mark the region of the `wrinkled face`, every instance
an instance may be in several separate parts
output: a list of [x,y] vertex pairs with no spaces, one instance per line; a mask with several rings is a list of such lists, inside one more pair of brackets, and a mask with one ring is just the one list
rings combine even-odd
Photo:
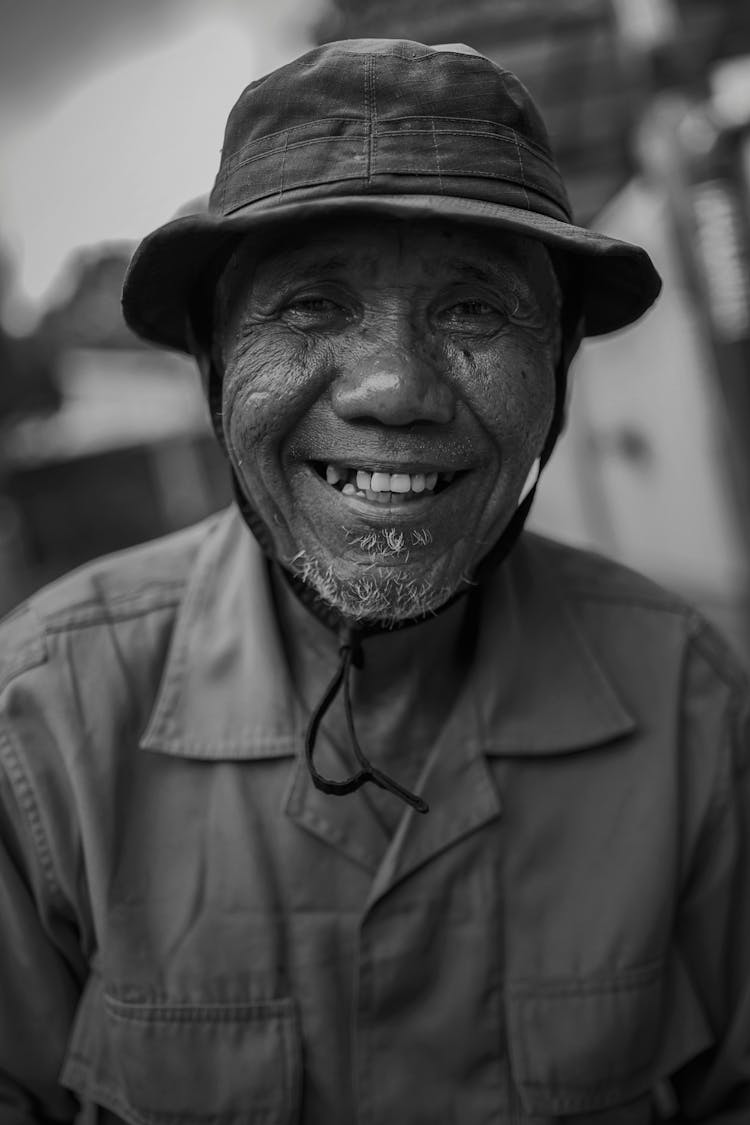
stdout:
[[223,365],[224,427],[232,464],[254,508],[268,528],[279,560],[310,583],[330,604],[352,619],[391,622],[433,611],[462,587],[513,515],[526,477],[548,433],[554,406],[554,366],[559,345],[556,284],[544,248],[530,240],[437,221],[404,222],[369,217],[304,225],[284,241],[238,251],[224,275],[217,304],[219,362]]

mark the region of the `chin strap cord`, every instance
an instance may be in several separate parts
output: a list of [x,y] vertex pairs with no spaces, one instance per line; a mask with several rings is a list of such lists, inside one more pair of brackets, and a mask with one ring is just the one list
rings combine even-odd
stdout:
[[[335,674],[319,703],[311,715],[305,738],[305,753],[307,765],[314,784],[320,791],[335,795],[346,795],[371,782],[399,797],[418,812],[423,814],[429,812],[429,806],[424,800],[372,765],[359,744],[353,720],[350,686],[351,667],[361,668],[363,664],[362,647],[356,631],[349,626],[342,626],[339,632],[340,644],[339,648],[340,660]],[[337,781],[326,778],[316,770],[313,759],[315,744],[321,721],[342,688],[348,732],[352,748],[361,769],[344,780]]]

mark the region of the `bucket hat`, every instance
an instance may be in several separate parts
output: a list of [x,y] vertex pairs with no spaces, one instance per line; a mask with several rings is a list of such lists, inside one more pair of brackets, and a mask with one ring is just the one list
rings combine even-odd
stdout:
[[640,317],[657,297],[662,284],[646,250],[576,225],[542,119],[526,87],[510,72],[462,43],[433,47],[405,40],[363,39],[323,44],[246,87],[229,115],[218,172],[207,210],[173,219],[143,239],[132,260],[123,287],[123,315],[134,332],[157,344],[190,352],[189,308],[195,290],[226,258],[239,239],[250,239],[275,225],[365,211],[404,218],[436,217],[516,232],[543,241],[556,263],[565,263],[566,286],[576,285],[583,335],[596,335],[619,329]]

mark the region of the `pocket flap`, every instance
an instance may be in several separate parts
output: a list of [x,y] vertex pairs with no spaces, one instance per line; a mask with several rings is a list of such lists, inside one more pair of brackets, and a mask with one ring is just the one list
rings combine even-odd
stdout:
[[290,998],[217,1004],[145,1003],[107,994],[100,981],[92,981],[84,996],[61,1081],[84,1099],[109,1108],[134,1125],[147,1125],[193,1119],[287,1125],[297,1120],[301,1081],[300,1037],[295,1006]]
[[557,1115],[589,1112],[623,1105],[650,1091],[653,1080],[653,1069],[659,1041],[662,1004],[662,968],[660,964],[631,970],[603,979],[512,982],[507,995],[511,1065],[522,1102],[527,1113]]

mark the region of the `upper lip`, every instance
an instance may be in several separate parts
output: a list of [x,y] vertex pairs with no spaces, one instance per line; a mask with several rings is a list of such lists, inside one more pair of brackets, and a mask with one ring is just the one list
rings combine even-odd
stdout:
[[310,459],[322,465],[332,465],[348,469],[395,474],[402,473],[411,475],[421,473],[426,474],[431,472],[446,473],[455,473],[463,471],[471,467],[463,463],[458,464],[454,463],[420,460],[394,461],[396,460],[374,456],[369,458],[358,455],[349,459],[345,457],[337,456],[326,459],[318,458]]

